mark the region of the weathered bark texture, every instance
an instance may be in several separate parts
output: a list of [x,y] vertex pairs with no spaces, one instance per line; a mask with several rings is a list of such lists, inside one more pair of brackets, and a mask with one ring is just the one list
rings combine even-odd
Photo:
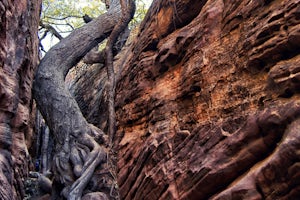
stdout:
[[37,66],[38,58],[38,40],[37,35],[40,10],[41,0],[32,1],[28,0],[24,0],[16,1],[8,0],[0,2],[0,199],[7,200],[24,198],[24,181],[28,174],[30,163],[30,159],[28,149],[31,143],[33,137],[34,111],[33,112],[31,89],[34,72]]
[[114,45],[117,41],[118,37],[122,32],[124,30],[127,28],[128,24],[131,20],[132,19],[135,12],[135,2],[132,0],[120,0],[121,8],[122,12],[122,16],[118,23],[117,23],[109,37],[107,42],[105,51],[106,57],[106,64],[107,74],[108,82],[107,80],[108,96],[108,109],[107,107],[108,113],[108,125],[109,145],[112,147],[114,137],[116,130],[116,125],[115,102],[115,97],[116,79],[113,62],[114,61],[113,48]]
[[[133,10],[126,9],[133,5],[125,3],[120,6],[118,0],[111,0],[109,10],[104,14],[93,20],[84,26],[74,31],[67,37],[63,39],[56,45],[50,49],[40,63],[36,73],[33,87],[34,95],[39,109],[51,131],[55,142],[55,152],[53,166],[54,177],[51,198],[56,199],[66,198],[70,200],[79,200],[83,195],[83,199],[101,197],[101,199],[115,199],[119,198],[118,189],[111,161],[111,157],[108,146],[107,136],[104,135],[103,131],[88,123],[82,114],[76,102],[71,95],[64,81],[69,70],[76,65],[83,56],[100,42],[110,35],[108,42],[108,47],[106,53],[110,59],[106,62],[112,64],[108,66],[109,75],[114,75],[112,62],[113,58],[112,48],[120,32],[125,28],[132,17]],[[114,94],[109,99],[109,103],[114,96],[115,81],[113,80],[108,82],[112,86],[109,90],[109,94]],[[109,116],[115,116],[114,109],[113,112],[109,112]],[[115,123],[113,123],[111,128],[115,129]],[[128,10],[129,15],[125,15]],[[110,108],[114,107],[114,103]]]
[[[300,0],[244,0],[160,1],[156,0],[151,7],[136,39],[126,53],[126,60],[116,91],[116,108],[118,127],[115,144],[118,148],[118,178],[122,199],[132,200],[137,199],[252,199],[300,199],[299,173],[300,131],[299,127],[300,107],[299,89],[300,78],[299,74],[300,68]],[[91,121],[96,121],[92,116],[97,116],[98,108],[93,110],[93,102],[100,101],[99,96],[92,96],[100,89],[99,84],[104,76],[92,67],[86,71],[84,77],[100,77],[91,86],[87,83],[80,89],[73,89],[74,93]]]

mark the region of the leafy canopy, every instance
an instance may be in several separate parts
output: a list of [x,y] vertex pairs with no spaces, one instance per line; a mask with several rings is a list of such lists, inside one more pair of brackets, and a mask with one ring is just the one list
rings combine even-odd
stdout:
[[[53,44],[58,42],[58,39],[52,37],[57,35],[53,33],[54,30],[63,37],[65,37],[76,28],[81,27],[84,23],[82,16],[87,15],[92,18],[95,18],[107,11],[105,5],[101,0],[43,0],[40,27],[39,35],[41,42],[41,49],[45,51],[43,46],[46,46],[46,49],[50,48]],[[130,24],[130,28],[132,29],[137,27],[143,19],[146,13],[149,6],[149,0],[136,0],[136,12],[134,18]],[[52,31],[48,28],[54,29]]]
[[41,20],[46,23],[53,25],[59,30],[68,31],[72,31],[72,29],[77,28],[83,25],[84,21],[83,22],[82,17],[86,14],[93,18],[94,18],[105,12],[105,5],[99,0],[44,0],[43,3]]

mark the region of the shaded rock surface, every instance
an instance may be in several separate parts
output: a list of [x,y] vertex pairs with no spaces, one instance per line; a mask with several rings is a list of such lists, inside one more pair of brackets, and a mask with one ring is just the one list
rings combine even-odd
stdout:
[[[122,199],[254,199],[300,199],[299,173],[300,169],[300,131],[299,127],[300,103],[299,92],[300,74],[300,0],[294,0],[232,0],[180,1],[154,1],[140,29],[138,37],[123,54],[127,59],[115,61],[122,67],[117,88],[116,106],[118,129],[115,147],[118,151],[118,182]],[[105,110],[105,102],[98,93],[106,91],[98,87],[106,78],[96,66],[92,66],[83,73],[87,84],[81,88],[78,83],[82,82],[79,77],[72,87],[76,97],[89,120],[98,126],[105,126],[105,119],[100,117]]]
[[34,1],[24,0],[17,1],[7,0],[0,2],[0,184],[0,199],[6,200],[15,199],[23,199],[25,194],[24,187],[24,181],[28,174],[30,163],[30,158],[28,148],[31,144],[33,137],[33,116],[34,110],[32,102],[31,89],[34,72],[36,68],[38,59],[38,40],[37,36],[38,24],[41,0]]

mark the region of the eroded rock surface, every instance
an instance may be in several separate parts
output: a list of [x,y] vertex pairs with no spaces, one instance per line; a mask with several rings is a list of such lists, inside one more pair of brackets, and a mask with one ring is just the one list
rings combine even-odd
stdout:
[[39,13],[41,2],[40,0],[34,1],[24,0],[18,1],[6,0],[0,2],[0,184],[0,199],[6,200],[15,199],[23,199],[25,194],[24,187],[24,181],[27,176],[30,164],[30,159],[28,151],[33,135],[33,107],[31,95],[31,89],[34,72],[36,68],[38,59],[38,40],[37,36]]
[[[268,1],[258,0],[221,0],[181,1],[154,1],[143,23],[137,40],[132,43],[126,54],[126,59],[117,87],[116,106],[118,125],[117,139],[115,145],[118,151],[118,179],[122,199],[132,200],[137,199],[251,199],[300,199],[299,173],[300,169],[300,131],[299,126],[300,104],[299,92],[300,52],[300,0],[272,0]],[[79,96],[89,110],[85,112],[91,116],[100,110],[92,110],[88,102],[101,102],[92,97],[97,92],[97,88],[104,79],[94,73],[91,67],[92,77],[98,77],[95,85],[82,89],[84,94]]]

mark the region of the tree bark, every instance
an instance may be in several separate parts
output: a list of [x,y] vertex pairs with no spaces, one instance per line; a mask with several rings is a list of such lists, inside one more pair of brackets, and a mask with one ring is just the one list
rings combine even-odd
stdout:
[[[33,88],[34,96],[37,102],[38,107],[47,123],[55,140],[54,173],[54,181],[56,186],[53,190],[52,194],[53,198],[60,198],[61,194],[68,199],[80,199],[85,188],[93,175],[95,169],[100,164],[106,161],[108,151],[104,145],[108,143],[106,137],[101,130],[88,123],[82,114],[76,102],[71,95],[64,82],[64,80],[69,70],[89,51],[109,35],[118,22],[121,10],[118,1],[112,0],[108,11],[104,14],[93,20],[89,23],[78,29],[73,31],[68,37],[63,39],[47,53],[41,61],[36,74]],[[101,147],[97,142],[101,142],[105,144]]]
[[49,169],[49,156],[48,158],[49,152],[48,154],[49,148],[49,129],[46,125],[44,128],[44,129],[42,141],[41,152],[41,171],[43,175],[46,175],[48,173]]
[[128,0],[128,6],[126,0],[120,0],[122,12],[122,16],[120,20],[113,30],[108,40],[105,51],[106,53],[106,63],[108,82],[107,81],[108,89],[108,130],[110,142],[110,146],[112,146],[114,137],[116,130],[116,126],[115,105],[115,100],[114,102],[115,94],[116,81],[113,62],[113,47],[122,31],[128,26],[128,24],[133,17],[135,10],[135,5],[133,0]]

